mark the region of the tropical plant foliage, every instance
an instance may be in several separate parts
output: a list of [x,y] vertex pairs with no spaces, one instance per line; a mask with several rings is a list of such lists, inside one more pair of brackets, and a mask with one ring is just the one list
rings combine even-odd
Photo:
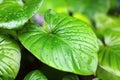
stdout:
[[[120,80],[120,61],[119,63],[120,55],[120,19],[118,10],[118,4],[117,0],[77,0],[57,0],[59,1],[53,0],[0,0],[0,80],[58,80],[91,80],[83,77],[90,75],[97,77],[92,80]],[[37,19],[43,23],[37,24],[33,16],[36,14],[41,17]]]

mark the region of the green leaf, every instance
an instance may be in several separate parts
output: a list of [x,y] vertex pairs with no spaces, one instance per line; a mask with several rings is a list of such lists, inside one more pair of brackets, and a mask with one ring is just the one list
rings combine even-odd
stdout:
[[100,80],[98,78],[94,78],[91,80]]
[[78,74],[87,75],[94,74],[96,70],[97,64],[98,63],[97,56],[98,45],[96,36],[95,35],[90,26],[83,22],[77,19],[71,17],[65,16],[61,16],[57,14],[53,11],[47,11],[45,15],[46,26],[42,28],[38,26],[33,24],[29,24],[25,25],[25,28],[20,32],[19,33],[19,38],[21,42],[28,50],[32,52],[33,56],[34,55],[40,60],[44,63],[52,67],[63,71],[72,72]]
[[62,80],[79,80],[79,77],[77,75],[73,74],[69,74],[69,75],[64,76]]
[[31,0],[23,0],[25,1],[21,0],[2,0],[0,3],[0,27],[10,29],[17,28],[24,24],[26,22],[28,22],[26,21],[34,15],[34,13],[35,13],[37,12],[41,4],[41,1],[43,0],[33,0],[35,1]]
[[59,13],[63,13],[68,14],[68,10],[66,0],[57,0],[59,1],[53,0],[44,0],[43,5],[43,7],[42,5],[39,11],[40,15],[42,12],[44,14],[47,10],[52,9]]
[[[41,68],[40,66],[40,71],[44,73],[44,74],[48,79],[49,80],[61,80],[62,79],[64,75],[69,74],[66,72],[60,71],[50,67],[44,64],[42,64]],[[58,77],[58,75],[59,75],[59,76]]]
[[100,39],[104,38],[104,37],[107,32],[108,36],[111,31],[113,34],[117,34],[115,33],[119,34],[120,30],[120,22],[119,24],[120,20],[120,17],[113,16],[109,16],[104,14],[99,14],[95,15],[95,19],[94,17],[96,25],[96,30],[95,31],[97,35]]
[[82,13],[92,19],[93,19],[93,16],[98,13],[107,13],[107,12],[109,9],[110,5],[110,1],[108,0],[96,0],[98,1],[94,0],[67,0],[69,8],[73,13],[77,13],[75,12],[79,13],[78,12]]
[[110,16],[103,14],[97,14],[96,16],[95,14],[94,20],[95,18],[96,27],[98,30],[102,30],[104,33],[104,30],[106,30],[110,29],[116,31],[120,31],[120,22],[119,24],[120,20],[120,17],[116,17]]
[[38,70],[33,70],[35,71],[32,71],[25,76],[24,80],[47,80],[46,76],[43,76],[45,75]]
[[113,9],[118,7],[119,5],[119,4],[118,0],[109,0],[110,2],[110,8]]
[[17,42],[15,42],[7,37],[8,36],[2,35],[0,33],[0,80],[14,80],[18,72],[20,66],[20,62],[21,56],[19,46],[15,43]]
[[120,32],[116,32],[112,31],[114,32],[108,30],[107,30],[105,35],[104,33],[104,45],[100,47],[100,49],[98,53],[100,53],[98,55],[99,59],[99,63],[100,67],[104,69],[109,72],[118,76],[120,76],[120,67],[119,69],[120,65],[120,61],[119,63],[120,56],[119,52],[120,54],[120,33],[119,35]]
[[97,76],[99,79],[97,80],[101,79],[99,80],[120,80],[120,77],[117,76],[112,73],[110,73],[105,70],[99,66],[97,70]]
[[119,21],[120,23],[120,18],[118,17],[113,17],[102,14],[98,15],[97,14],[95,18],[96,22],[96,25],[97,29],[103,37],[102,41],[103,43],[104,44],[100,46],[100,49],[98,53],[99,63],[100,67],[108,72],[109,72],[115,75],[120,76],[120,68],[119,70],[120,64],[119,60],[120,58],[120,54],[119,56],[120,50],[120,25]]

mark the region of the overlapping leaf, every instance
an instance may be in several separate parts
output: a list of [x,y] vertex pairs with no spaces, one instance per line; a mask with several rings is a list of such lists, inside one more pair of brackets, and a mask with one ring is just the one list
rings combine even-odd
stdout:
[[32,71],[25,76],[24,80],[47,80],[46,76],[38,70],[33,70],[35,71]]
[[107,71],[112,73],[118,76],[120,76],[120,62],[119,61],[120,57],[120,53],[119,55],[120,51],[120,37],[119,33],[115,32],[117,33],[113,32],[108,32],[110,33],[106,33],[108,34],[104,36],[104,42],[105,42],[103,46],[100,47],[99,54],[99,61],[100,67],[101,67]]
[[79,74],[86,75],[94,74],[96,70],[97,64],[97,53],[96,55],[98,48],[97,39],[95,35],[90,26],[83,22],[74,18],[73,18],[66,16],[60,16],[53,11],[48,11],[45,15],[46,26],[45,26],[42,28],[34,24],[29,24],[25,25],[25,28],[20,32],[19,33],[19,38],[21,42],[28,50],[32,52],[33,56],[34,55],[40,60],[46,64],[52,67],[60,70],[65,71],[71,72]]
[[0,80],[14,80],[18,72],[20,64],[20,59],[21,57],[20,50],[17,44],[13,41],[7,37],[3,35],[0,34]]
[[23,0],[25,1],[21,0],[2,0],[0,3],[0,27],[10,29],[17,28],[24,24],[28,19],[34,15],[34,14],[39,8],[42,0]]
[[120,77],[117,76],[112,73],[109,72],[100,67],[98,67],[97,72],[97,76],[99,79],[97,80],[101,79],[99,80],[120,80]]
[[119,35],[120,31],[120,22],[119,24],[120,18],[117,18],[104,15],[99,15],[99,16],[95,18],[96,20],[96,24],[98,25],[96,25],[99,32],[100,30],[101,34],[103,37],[102,42],[103,40],[103,45],[101,45],[99,52],[99,57],[98,55],[99,59],[99,63],[100,67],[111,73],[116,74],[114,75],[120,76],[120,68],[119,70],[120,65],[119,61],[120,57],[119,52],[120,54],[120,33]]

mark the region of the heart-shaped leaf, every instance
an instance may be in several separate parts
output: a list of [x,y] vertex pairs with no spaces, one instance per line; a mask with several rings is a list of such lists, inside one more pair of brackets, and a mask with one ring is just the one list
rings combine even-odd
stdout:
[[90,26],[83,22],[77,19],[71,17],[65,16],[61,16],[57,14],[53,11],[47,11],[45,15],[46,26],[45,26],[42,28],[38,26],[33,24],[29,24],[25,25],[25,28],[20,32],[19,33],[19,38],[21,42],[28,50],[32,52],[33,56],[34,55],[40,60],[46,64],[54,68],[61,70],[75,73],[79,74],[86,75],[94,74],[96,70],[97,64],[97,52],[98,48],[97,39],[95,35]]
[[99,14],[98,16],[97,14],[95,18],[97,30],[101,33],[98,34],[101,34],[102,38],[99,38],[102,40],[103,44],[104,45],[100,45],[99,56],[98,55],[99,59],[99,63],[100,67],[104,69],[109,72],[118,76],[120,76],[120,71],[119,67],[120,65],[119,66],[120,62],[119,64],[120,54],[119,56],[120,50],[120,25],[119,21],[120,23],[120,18],[118,17],[111,17],[103,14]]
[[99,54],[98,58],[99,56],[99,63],[100,67],[111,73],[116,74],[114,75],[120,76],[120,67],[119,69],[120,65],[120,60],[119,62],[120,58],[120,53],[119,55],[120,51],[120,33],[119,35],[120,31],[118,34],[118,32],[114,32],[113,30],[113,32],[108,30],[108,32],[106,31],[107,32],[104,36],[104,45],[100,47]]
[[0,3],[0,27],[10,29],[17,28],[24,24],[26,22],[27,22],[28,19],[34,15],[34,14],[39,8],[42,0],[2,0]]
[[20,61],[21,57],[20,50],[17,44],[13,41],[4,35],[1,35],[0,33],[0,80],[14,80],[18,72],[20,65]]
[[35,71],[32,71],[25,76],[24,80],[47,80],[46,76],[43,76],[45,75],[38,70],[33,70]]

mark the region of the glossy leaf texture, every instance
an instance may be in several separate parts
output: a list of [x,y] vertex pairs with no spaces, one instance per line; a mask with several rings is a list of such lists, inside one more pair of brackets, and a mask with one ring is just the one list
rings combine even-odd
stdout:
[[104,45],[100,47],[100,49],[98,53],[99,60],[99,64],[101,68],[105,69],[105,70],[118,76],[120,76],[120,62],[119,61],[120,57],[120,53],[119,55],[120,51],[120,36],[119,32],[112,31],[114,32],[107,30],[109,31],[105,31],[107,32],[104,36]]
[[98,67],[96,74],[97,73],[98,80],[120,80],[120,77],[117,76],[112,73],[107,72],[107,71],[102,68]]
[[25,22],[35,14],[33,13],[36,13],[40,7],[42,0],[2,0],[0,3],[0,27],[10,29],[17,28],[24,24]]
[[17,45],[15,41],[12,40],[8,37],[4,35],[1,35],[0,33],[0,80],[14,80],[19,70],[20,65],[20,61],[21,57],[19,46]]
[[96,0],[98,1],[94,0],[67,0],[68,6],[69,6],[69,10],[73,12],[74,13],[78,12],[77,13],[79,12],[82,13],[88,17],[92,19],[93,19],[93,16],[98,13],[107,13],[108,9],[109,11],[110,5],[110,0]]
[[32,71],[25,76],[24,80],[48,80],[45,75],[38,70],[33,70],[35,71]]
[[97,52],[98,48],[97,39],[95,35],[90,26],[83,22],[77,19],[67,16],[59,15],[53,11],[49,10],[51,11],[46,12],[45,17],[45,22],[46,22],[44,27],[40,27],[34,24],[29,24],[25,25],[25,28],[21,31],[20,31],[18,35],[21,42],[28,50],[40,60],[44,63],[52,67],[60,70],[74,73],[84,75],[88,75],[93,74],[95,73],[98,61],[97,56]]

